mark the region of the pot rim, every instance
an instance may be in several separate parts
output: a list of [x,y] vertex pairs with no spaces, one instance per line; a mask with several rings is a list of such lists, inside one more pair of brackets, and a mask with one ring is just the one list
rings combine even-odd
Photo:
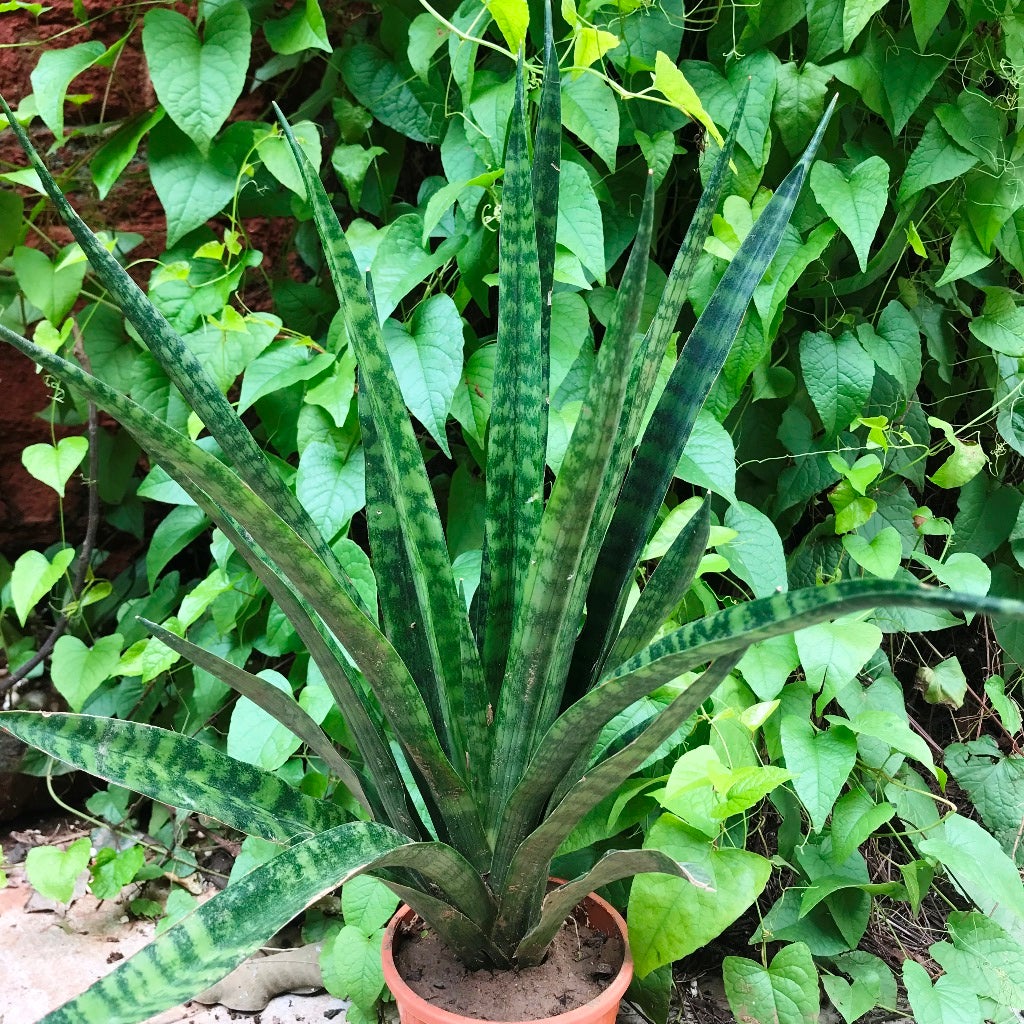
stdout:
[[386,928],[382,948],[382,962],[386,983],[400,1006],[406,1006],[417,1018],[430,1024],[505,1024],[587,1024],[617,1007],[629,986],[633,976],[633,960],[629,944],[626,922],[614,908],[599,896],[591,892],[578,906],[593,906],[607,915],[622,939],[624,952],[622,965],[607,987],[596,997],[582,1006],[558,1015],[532,1019],[528,1021],[500,1021],[466,1016],[439,1007],[425,999],[413,990],[399,974],[394,958],[394,942],[400,926],[416,915],[412,908],[403,903]]

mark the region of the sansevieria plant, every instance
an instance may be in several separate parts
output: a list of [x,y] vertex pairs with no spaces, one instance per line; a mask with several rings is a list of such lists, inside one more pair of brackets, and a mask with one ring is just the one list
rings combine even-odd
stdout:
[[[776,251],[823,133],[825,123],[760,214],[693,329],[642,434],[649,399],[727,176],[740,113],[715,165],[649,328],[638,333],[653,220],[653,187],[649,182],[638,230],[580,415],[555,480],[546,480],[549,302],[553,286],[560,144],[559,78],[549,29],[534,151],[530,160],[521,60],[507,144],[501,207],[497,356],[486,456],[486,520],[482,576],[468,611],[464,584],[453,572],[428,473],[385,345],[375,306],[320,180],[281,119],[301,171],[358,366],[359,417],[366,458],[367,526],[380,607],[367,607],[308,515],[194,355],[67,203],[7,106],[2,106],[41,180],[108,291],[220,448],[210,453],[80,367],[0,326],[0,337],[115,417],[224,532],[291,622],[329,685],[355,744],[344,756],[289,695],[152,622],[154,636],[256,702],[293,731],[354,795],[370,820],[351,821],[336,805],[302,794],[278,778],[189,738],[145,725],[81,715],[4,712],[0,727],[65,762],[165,803],[208,815],[238,830],[283,844],[284,851],[207,902],[45,1021],[64,1024],[135,1022],[176,1004],[217,981],[319,896],[362,871],[377,875],[417,911],[467,965],[503,968],[536,964],[571,909],[594,888],[643,871],[686,875],[686,869],[655,849],[607,852],[587,874],[548,889],[549,867],[562,841],[589,810],[611,793],[711,695],[751,643],[857,610],[901,604],[1024,617],[1024,604],[904,583],[846,580],[733,605],[662,635],[662,628],[689,589],[708,541],[712,513],[706,500],[659,562],[628,614],[626,598],[687,438],[738,330],[750,297]],[[679,697],[614,752],[591,757],[601,727],[658,686],[703,668]]]

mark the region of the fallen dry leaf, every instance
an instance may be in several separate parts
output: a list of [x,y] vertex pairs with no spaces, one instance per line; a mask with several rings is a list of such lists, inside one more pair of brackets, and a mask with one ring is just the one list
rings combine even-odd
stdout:
[[264,1009],[272,998],[283,993],[307,994],[324,986],[319,963],[320,943],[255,956],[242,964],[220,982],[195,997],[195,1001],[208,1005],[217,1003],[233,1010],[253,1012]]

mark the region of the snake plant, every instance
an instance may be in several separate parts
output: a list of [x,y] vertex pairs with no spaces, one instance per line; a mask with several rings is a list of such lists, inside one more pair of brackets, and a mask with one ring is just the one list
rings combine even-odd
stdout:
[[[507,146],[500,220],[497,357],[486,451],[486,521],[482,577],[471,606],[452,567],[428,474],[382,335],[377,310],[322,183],[281,120],[302,176],[359,370],[358,411],[366,462],[367,524],[380,608],[367,607],[315,525],[195,356],[71,208],[6,105],[4,111],[50,197],[86,253],[98,277],[220,448],[213,455],[77,365],[0,326],[0,337],[117,419],[223,531],[289,619],[330,688],[354,741],[344,756],[289,695],[152,622],[154,636],[255,701],[299,737],[365,808],[361,821],[197,740],[146,725],[81,715],[4,712],[0,727],[62,761],[165,803],[206,814],[238,830],[281,843],[282,853],[212,898],[79,997],[44,1018],[54,1024],[136,1022],[184,1000],[222,977],[316,898],[362,871],[379,876],[417,911],[468,965],[502,968],[536,963],[573,906],[594,888],[643,871],[687,875],[687,868],[654,849],[607,852],[587,873],[549,889],[549,867],[561,843],[590,809],[613,792],[712,694],[751,643],[858,610],[896,603],[1024,617],[1024,604],[910,584],[849,581],[786,592],[731,606],[665,633],[661,628],[689,589],[708,541],[711,513],[708,500],[677,537],[627,615],[625,602],[684,445],[735,337],[753,291],[776,251],[826,125],[768,201],[693,329],[645,427],[645,411],[726,180],[740,112],[716,162],[650,325],[639,331],[655,205],[649,181],[638,229],[577,425],[556,478],[546,480],[549,306],[555,257],[560,121],[558,72],[549,30],[531,162],[520,60]],[[601,728],[655,688],[701,669],[676,699],[613,752],[592,756]]]

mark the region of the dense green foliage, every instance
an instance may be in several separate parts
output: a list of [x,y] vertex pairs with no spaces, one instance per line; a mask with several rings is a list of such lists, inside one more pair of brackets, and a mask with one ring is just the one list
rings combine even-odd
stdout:
[[[939,582],[974,593],[1020,594],[1020,439],[1014,402],[1021,382],[1019,119],[1020,15],[982,4],[767,3],[680,18],[665,3],[565,3],[555,27],[563,69],[559,200],[551,311],[547,466],[558,472],[603,344],[649,165],[659,187],[658,228],[641,327],[648,326],[668,266],[747,78],[752,80],[724,193],[686,294],[680,327],[687,332],[764,208],[768,191],[807,142],[833,89],[839,105],[794,215],[682,454],[666,505],[631,541],[649,569],[691,547],[702,516],[710,513],[710,547],[685,593],[653,573],[642,592],[667,603],[678,626],[742,596],[854,577]],[[360,267],[367,268],[403,399],[417,420],[451,556],[471,598],[489,511],[482,484],[495,362],[493,307],[505,129],[514,91],[507,50],[526,32],[521,2],[434,4],[446,25],[416,3],[388,4],[382,18],[335,39],[315,3],[299,4],[282,24],[261,4],[200,4],[204,46],[187,19],[153,10],[142,32],[160,107],[113,133],[89,164],[101,195],[111,189],[147,131],[152,181],[168,213],[168,249],[148,293],[254,427],[367,603],[376,603],[375,582],[361,549],[366,434],[359,431],[354,358],[312,234],[302,184],[271,121],[224,126],[259,34],[274,51],[261,76],[316,76],[319,85],[291,116],[305,154],[328,174]],[[889,967],[857,949],[873,920],[947,893],[937,867],[981,909],[1004,908],[994,927],[972,915],[950,916],[950,937],[932,950],[948,974],[935,988],[908,966],[902,982],[920,1021],[940,1020],[944,999],[967,1021],[1021,1002],[1011,991],[979,990],[978,948],[1012,964],[1023,935],[1016,875],[1020,715],[1003,679],[1024,654],[1015,625],[995,626],[1007,670],[978,656],[967,632],[913,637],[957,622],[945,612],[889,611],[752,647],[714,699],[561,845],[566,866],[585,867],[621,832],[643,822],[647,843],[715,878],[715,897],[661,875],[638,880],[630,895],[630,928],[652,1008],[667,992],[666,965],[724,930],[766,888],[776,854],[783,891],[753,940],[791,942],[769,965],[728,961],[725,975],[738,1012],[766,1020],[788,977],[814,992],[813,970],[826,968],[826,991],[847,1018],[896,998]],[[139,492],[174,506],[149,548],[148,577],[97,602],[53,654],[53,677],[75,710],[159,718],[322,795],[327,766],[295,756],[301,741],[243,699],[233,708],[228,729],[204,728],[224,706],[226,686],[143,634],[133,615],[145,615],[292,691],[333,740],[353,746],[302,643],[253,575],[215,534],[212,569],[197,587],[167,566],[209,526],[207,516],[157,468]],[[182,431],[200,431],[165,374],[102,303],[75,315],[97,374]],[[10,258],[8,324],[35,327],[37,343],[64,344],[86,268],[74,247],[47,260],[22,246]],[[272,313],[241,315],[235,293],[259,258],[246,243],[245,216],[293,212],[300,223],[293,242],[308,279],[271,282]],[[36,69],[34,108],[59,138],[65,129],[63,96],[74,74],[104,55],[94,42]],[[625,710],[603,733],[595,758],[615,754],[687,679]],[[990,740],[958,732],[938,716],[930,750],[915,728],[925,702],[985,715]],[[37,551],[4,591],[20,621],[47,595]],[[86,451],[67,443],[28,457],[42,478],[62,485]],[[196,61],[189,83],[222,73],[219,107],[180,87],[183,62]],[[943,803],[944,769],[966,790],[985,829]],[[899,870],[882,879],[863,854],[882,847]],[[630,607],[639,595],[598,568],[598,577]],[[89,638],[116,606],[122,609],[116,637]],[[47,552],[57,590],[72,552]],[[623,638],[613,657],[631,657],[661,624],[646,638]],[[759,835],[765,812],[782,822],[773,843]],[[135,454],[123,433],[111,442],[129,467]],[[222,210],[228,230],[214,236],[204,223]],[[585,658],[611,656],[584,633]],[[172,81],[160,64],[174,51],[179,74]],[[667,385],[676,341],[655,379]],[[707,510],[693,493],[708,487],[717,495]],[[924,695],[906,708],[915,675]],[[74,421],[70,394],[57,415]],[[978,877],[976,861],[1003,865]]]

